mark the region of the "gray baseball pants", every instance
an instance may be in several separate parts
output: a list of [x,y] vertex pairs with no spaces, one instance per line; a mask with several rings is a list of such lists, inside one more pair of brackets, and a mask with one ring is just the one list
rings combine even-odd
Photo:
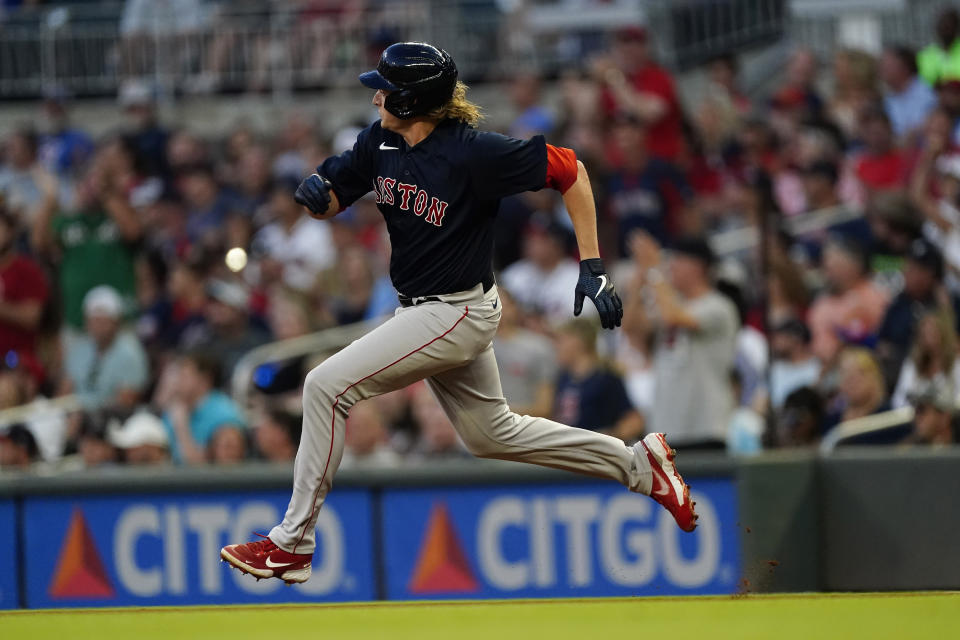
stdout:
[[615,480],[635,492],[650,494],[651,472],[646,455],[611,436],[511,412],[503,396],[492,343],[501,315],[496,286],[485,293],[479,284],[471,290],[438,297],[442,300],[399,309],[394,317],[324,361],[306,376],[303,392],[303,431],[295,462],[293,494],[282,523],[269,532],[270,540],[290,553],[313,553],[315,546],[315,523],[343,454],[345,425],[350,408],[358,401],[401,388],[425,378],[469,452],[480,457],[520,461]]

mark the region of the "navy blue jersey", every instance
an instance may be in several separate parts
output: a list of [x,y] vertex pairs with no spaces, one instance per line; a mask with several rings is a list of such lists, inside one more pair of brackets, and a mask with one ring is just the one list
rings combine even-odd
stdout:
[[329,179],[341,206],[345,208],[372,190],[378,207],[386,221],[392,247],[390,274],[394,285],[401,294],[408,296],[440,295],[469,289],[492,276],[493,226],[501,198],[525,191],[540,189],[545,185],[548,165],[546,145],[542,135],[523,141],[488,132],[482,132],[458,121],[448,119],[440,122],[428,137],[413,147],[408,146],[400,135],[383,129],[378,121],[360,133],[353,149],[325,161],[316,171]]

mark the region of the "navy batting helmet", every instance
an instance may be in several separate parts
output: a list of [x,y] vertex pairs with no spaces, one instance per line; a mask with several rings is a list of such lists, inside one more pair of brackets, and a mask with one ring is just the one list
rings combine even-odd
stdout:
[[453,94],[458,75],[456,66],[452,58],[446,51],[425,43],[405,42],[391,45],[382,54],[376,70],[365,72],[359,76],[360,82],[369,88],[387,90],[391,92],[385,99],[383,108],[398,118],[405,119],[426,114],[447,102]]

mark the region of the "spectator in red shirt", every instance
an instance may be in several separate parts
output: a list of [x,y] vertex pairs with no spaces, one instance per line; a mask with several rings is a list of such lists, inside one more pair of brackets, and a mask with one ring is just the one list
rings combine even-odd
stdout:
[[666,70],[655,63],[651,58],[646,29],[639,27],[628,27],[617,33],[611,59],[599,59],[595,65],[595,72],[603,87],[600,96],[603,115],[608,118],[621,114],[633,116],[639,119],[648,127],[647,145],[651,156],[674,162],[681,155],[684,146],[682,134],[682,111],[673,80]]
[[16,221],[12,214],[0,204],[0,355],[12,350],[35,355],[40,324],[43,311],[49,292],[45,276],[37,264],[17,251],[15,242],[16,234]]
[[866,191],[868,196],[872,196],[874,192],[879,191],[905,188],[909,174],[909,162],[904,153],[895,146],[892,125],[886,113],[879,108],[870,108],[863,112],[860,119],[861,136],[865,144],[865,150],[854,161],[854,172],[858,181]]

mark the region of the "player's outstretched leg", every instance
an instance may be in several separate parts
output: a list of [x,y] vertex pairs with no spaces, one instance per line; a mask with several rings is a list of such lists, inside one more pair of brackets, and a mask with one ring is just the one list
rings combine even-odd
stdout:
[[294,467],[293,493],[282,523],[273,528],[262,540],[226,546],[221,551],[221,558],[235,568],[261,578],[279,578],[289,583],[306,581],[310,575],[312,558],[315,548],[315,524],[342,457],[346,421],[350,408],[360,400],[401,388],[413,382],[467,362],[491,340],[493,328],[475,309],[451,304],[427,304],[404,309],[393,318],[329,358],[307,375],[303,391],[303,429]]
[[479,457],[520,461],[618,481],[633,491],[650,496],[669,511],[683,531],[693,531],[697,518],[688,488],[674,465],[675,452],[667,444],[663,434],[650,434],[631,448],[618,438],[561,424],[547,419],[519,415],[510,411],[503,396],[493,349],[489,347],[467,365],[432,376],[428,381],[438,400],[469,450]]

